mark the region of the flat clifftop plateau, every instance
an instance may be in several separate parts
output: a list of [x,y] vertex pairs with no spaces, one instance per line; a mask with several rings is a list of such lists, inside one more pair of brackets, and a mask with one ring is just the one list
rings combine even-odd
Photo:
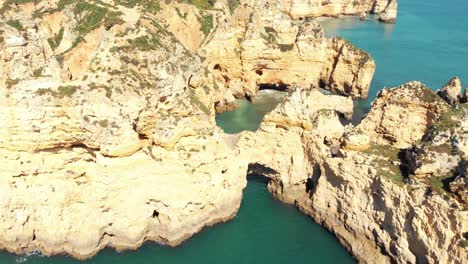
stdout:
[[[352,102],[347,98],[335,95],[324,95],[318,90],[309,92],[295,90],[265,118],[258,132],[243,132],[237,146],[250,162],[249,171],[272,178],[267,188],[280,200],[294,205],[330,230],[353,255],[361,263],[465,263],[468,257],[466,236],[468,235],[467,173],[466,152],[468,117],[467,105],[460,89],[455,94],[456,102],[451,99],[445,100],[420,82],[410,82],[399,87],[382,90],[374,102],[368,115],[356,126],[350,125],[344,126],[342,118],[352,114]],[[455,107],[450,107],[449,102],[454,103]]]

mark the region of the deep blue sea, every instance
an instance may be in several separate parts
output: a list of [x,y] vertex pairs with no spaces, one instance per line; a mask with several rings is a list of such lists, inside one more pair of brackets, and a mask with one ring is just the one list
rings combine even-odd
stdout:
[[[205,230],[176,249],[149,244],[134,252],[118,253],[112,250],[106,250],[94,258],[83,263],[108,264],[143,264],[201,263],[206,264],[223,263],[227,264],[258,263],[278,264],[283,263],[354,263],[353,259],[329,232],[293,208],[282,204],[272,198],[261,181],[251,180],[244,192],[244,199],[238,215],[231,221]],[[435,90],[444,85],[454,75],[461,77],[464,85],[468,86],[468,0],[400,0],[398,21],[396,25],[383,24],[376,21],[361,21],[355,18],[330,19],[322,22],[328,35],[338,35],[348,39],[357,46],[369,52],[375,60],[377,67],[369,99],[357,102],[357,110],[364,112],[379,90],[384,87],[393,87],[412,80],[420,80]],[[258,104],[241,102],[241,108],[235,112],[222,114],[217,116],[218,125],[230,133],[257,129],[262,117],[270,108],[264,101]],[[80,262],[64,257],[47,258],[38,256],[20,257],[5,253],[0,253],[0,264],[20,262],[31,264],[64,264]],[[273,98],[271,104],[278,101]]]

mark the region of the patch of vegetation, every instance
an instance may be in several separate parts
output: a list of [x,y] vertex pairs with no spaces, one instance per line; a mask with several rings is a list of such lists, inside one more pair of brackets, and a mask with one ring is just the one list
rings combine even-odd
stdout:
[[63,26],[58,33],[58,34],[53,37],[48,39],[48,42],[52,49],[56,49],[60,44],[63,38],[64,30]]
[[199,21],[201,25],[200,30],[206,35],[208,35],[210,33],[214,26],[213,21],[213,15],[209,14],[210,15],[206,15],[200,18],[199,17]]
[[292,51],[294,49],[295,45],[294,43],[290,44],[279,44],[277,40],[278,35],[276,31],[273,27],[264,27],[266,34],[262,33],[261,35],[264,40],[269,44],[275,44],[280,50],[282,52]]
[[294,44],[278,44],[279,47],[281,52],[283,52],[292,51],[294,48]]
[[128,8],[133,8],[138,5],[141,5],[144,9],[145,11],[156,14],[157,13],[161,10],[160,4],[158,0],[116,0],[115,3],[119,5],[122,5]]
[[453,175],[449,174],[450,175],[438,175],[432,176],[426,179],[424,179],[425,183],[429,185],[433,190],[442,195],[446,196],[450,196],[454,195],[450,192],[449,186],[449,183],[455,178]]
[[45,67],[41,67],[35,70],[34,71],[33,73],[34,77],[38,77],[42,76],[42,75],[44,68]]
[[261,35],[264,40],[269,44],[276,43],[276,37],[272,34],[263,34]]
[[389,146],[377,145],[373,145],[372,147],[361,152],[372,157],[372,162],[377,171],[377,175],[384,177],[399,185],[403,185],[404,181],[404,177],[402,169],[401,161],[400,157],[402,152],[400,149]]
[[23,31],[24,29],[24,28],[19,20],[10,20],[5,23],[8,24],[10,26],[15,28],[19,31]]
[[421,101],[429,103],[438,103],[445,104],[445,101],[433,91],[429,88],[423,84],[417,84],[412,85],[405,85],[405,87],[404,88],[413,90],[417,98]]
[[216,0],[185,0],[185,2],[186,2],[193,5],[199,9],[213,9],[214,6],[216,2]]
[[228,6],[231,13],[231,14],[234,13],[235,9],[239,6],[240,2],[240,0],[229,0],[228,2]]
[[7,79],[6,82],[6,87],[9,89],[14,86],[18,84],[19,82],[19,80],[17,79]]
[[127,64],[132,64],[136,66],[138,66],[140,63],[140,61],[135,58],[131,58],[125,55],[122,55],[120,58],[121,60]]
[[78,25],[76,29],[80,34],[84,35],[88,33],[94,29],[102,22],[106,15],[107,11],[105,8],[83,1],[79,1],[76,5],[74,9],[75,14],[83,16]]
[[61,97],[70,97],[77,91],[79,87],[77,86],[59,86],[58,88],[58,92]]
[[[93,1],[95,2],[80,0],[79,1],[73,0],[60,0],[57,5],[56,9],[43,11],[43,13],[51,13],[61,11],[70,5],[74,5],[73,12],[79,19],[78,23],[75,29],[79,34],[77,38],[74,41],[70,49],[75,47],[83,41],[85,35],[102,25],[108,30],[115,25],[123,23],[123,21],[120,17],[123,13],[109,10],[103,2],[99,1]],[[57,40],[59,40],[60,34],[58,34],[53,41],[48,41],[53,45],[58,46]],[[101,5],[103,6],[95,4],[97,3],[103,4]]]
[[102,85],[97,85],[97,84],[93,82],[94,83],[89,84],[89,86],[90,90],[101,89],[105,90],[106,94],[106,97],[111,98],[112,96],[112,91],[111,87],[104,85],[100,84]]
[[461,125],[461,121],[464,117],[468,116],[468,104],[462,104],[456,109],[454,109],[442,115],[432,127],[430,132],[432,133],[436,133],[442,131],[449,130],[453,128],[457,127]]
[[132,40],[129,40],[130,45],[135,48],[144,51],[154,50],[160,47],[163,47],[158,38],[154,35],[150,37],[146,36],[142,36]]
[[460,241],[460,246],[464,248],[468,248],[468,240],[464,239],[465,240]]
[[184,19],[186,19],[188,13],[182,13],[178,7],[175,8],[175,9],[177,13],[179,16],[180,17]]
[[70,97],[75,93],[76,93],[79,88],[79,86],[59,86],[57,90],[58,91],[54,91],[49,88],[45,88],[38,89],[36,93],[41,96],[47,94],[49,94],[54,97],[59,98]]
[[109,125],[109,121],[106,119],[102,120],[97,123],[102,127],[105,128]]

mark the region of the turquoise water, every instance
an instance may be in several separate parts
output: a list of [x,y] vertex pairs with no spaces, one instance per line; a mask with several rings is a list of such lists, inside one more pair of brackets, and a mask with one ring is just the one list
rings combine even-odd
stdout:
[[[0,253],[0,264],[23,262],[29,264],[59,264],[82,263],[102,264],[185,263],[236,263],[353,263],[352,258],[329,233],[296,210],[273,199],[266,189],[265,184],[258,181],[250,181],[244,192],[244,198],[239,214],[232,221],[209,228],[198,234],[178,248],[170,248],[149,244],[137,251],[120,254],[110,250],[105,250],[90,261],[80,262],[64,257],[47,258],[37,256],[19,257],[5,253]],[[468,86],[468,17],[465,13],[468,9],[468,0],[399,0],[399,17],[396,25],[387,25],[372,21],[363,22],[355,18],[332,19],[322,22],[328,35],[341,35],[359,47],[369,52],[375,59],[377,67],[369,99],[356,103],[358,112],[364,113],[370,102],[383,86],[392,87],[411,80],[421,80],[435,90],[445,84],[452,76],[458,75]],[[228,133],[235,133],[245,130],[256,130],[264,114],[272,109],[277,100],[268,98],[255,104],[241,101],[241,108],[235,112],[217,116],[217,123]]]
[[397,23],[393,25],[384,24],[373,21],[362,22],[357,18],[333,19],[321,22],[327,35],[338,35],[347,39],[360,48],[370,53],[376,62],[376,71],[369,96],[369,100],[360,106],[365,107],[383,87],[394,87],[406,82],[413,80],[421,81],[433,89],[438,89],[455,75],[460,77],[465,86],[468,86],[468,17],[466,13],[468,9],[468,1],[464,0],[399,0],[399,13]]
[[73,264],[77,263],[92,264],[175,264],[183,263],[222,264],[297,263],[308,263],[339,264],[354,263],[350,255],[343,249],[332,235],[294,208],[283,204],[273,199],[266,189],[266,184],[257,179],[249,181],[248,187],[244,191],[244,199],[239,213],[232,221],[209,228],[198,234],[178,248],[169,248],[147,243],[144,247],[137,251],[120,254],[112,250],[105,250],[96,257],[86,262],[82,262],[60,257],[50,258],[35,256],[24,258],[0,252],[0,264],[24,262],[30,264]]

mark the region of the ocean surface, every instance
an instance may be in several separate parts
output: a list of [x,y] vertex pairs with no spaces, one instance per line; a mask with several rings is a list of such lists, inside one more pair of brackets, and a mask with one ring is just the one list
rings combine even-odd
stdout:
[[[169,248],[149,243],[135,252],[118,253],[112,250],[105,250],[89,261],[81,262],[64,257],[16,256],[6,253],[0,253],[0,264],[18,263],[37,264],[67,264],[71,263],[102,264],[144,264],[201,263],[205,264],[218,263],[235,264],[256,263],[354,263],[353,259],[331,234],[295,209],[277,201],[267,192],[265,183],[257,178],[249,181],[239,213],[232,221],[206,229],[179,247]],[[452,77],[456,75],[460,77],[465,86],[468,86],[468,17],[465,13],[468,9],[468,0],[400,0],[398,21],[396,25],[383,24],[373,20],[361,21],[356,18],[327,19],[322,21],[327,35],[338,35],[348,39],[357,46],[370,53],[376,62],[377,67],[369,99],[356,102],[356,112],[365,113],[378,91],[384,87],[393,87],[412,80],[420,80],[433,89],[439,89]],[[264,114],[272,109],[279,99],[276,95],[268,95],[254,104],[243,101],[239,102],[241,107],[235,112],[222,114],[217,117],[218,125],[228,133],[235,133],[245,130],[256,130]]]

